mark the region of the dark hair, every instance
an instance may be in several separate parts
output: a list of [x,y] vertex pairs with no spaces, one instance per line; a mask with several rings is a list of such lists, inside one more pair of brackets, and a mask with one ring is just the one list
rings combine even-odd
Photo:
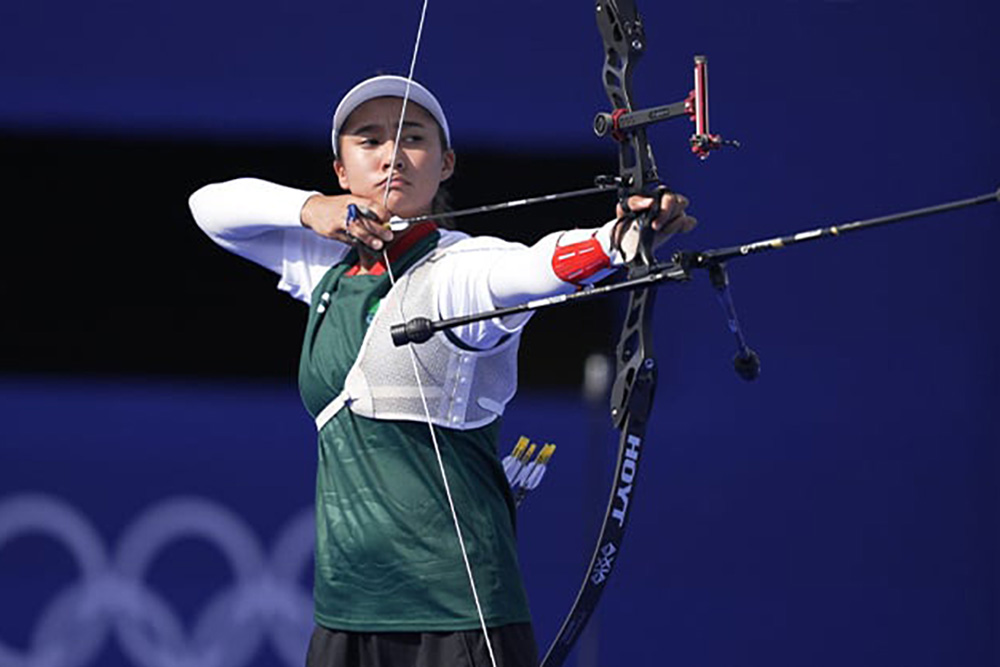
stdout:
[[[432,201],[432,206],[431,213],[438,214],[448,212],[452,210],[451,199],[450,193],[443,183],[441,183]],[[435,120],[435,124],[437,128],[440,142],[442,147],[442,152],[450,150],[446,136],[442,127]],[[454,218],[446,218],[438,222],[438,226],[448,229],[454,229]]]
[[[452,211],[451,196],[446,188],[442,183],[439,187],[432,201],[432,214],[440,214]],[[447,229],[455,229],[454,218],[445,218],[436,222],[438,226]]]

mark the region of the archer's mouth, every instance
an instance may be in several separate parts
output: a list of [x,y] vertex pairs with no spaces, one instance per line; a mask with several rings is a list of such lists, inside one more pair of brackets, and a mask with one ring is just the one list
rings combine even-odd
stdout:
[[[391,181],[388,186],[391,189],[395,189],[405,187],[411,185],[408,181],[402,178],[398,177],[393,177]],[[377,188],[383,189],[387,187],[387,179],[384,179],[377,183]]]

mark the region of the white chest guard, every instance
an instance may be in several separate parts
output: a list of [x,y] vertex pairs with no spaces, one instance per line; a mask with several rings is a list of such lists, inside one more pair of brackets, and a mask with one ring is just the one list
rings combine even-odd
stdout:
[[[447,287],[448,255],[454,252],[490,252],[494,249],[482,239],[471,239],[464,234],[443,231],[438,247],[399,278],[382,302],[366,333],[357,359],[348,374],[341,394],[316,417],[319,429],[345,404],[355,414],[374,419],[426,422],[427,418],[414,373],[410,350],[393,345],[389,327],[419,316],[438,320],[439,290]],[[437,332],[425,343],[412,345],[432,424],[447,428],[467,430],[484,426],[499,417],[517,389],[517,353],[520,337],[519,331],[512,334],[495,347],[484,350],[466,349],[455,343],[443,332]]]

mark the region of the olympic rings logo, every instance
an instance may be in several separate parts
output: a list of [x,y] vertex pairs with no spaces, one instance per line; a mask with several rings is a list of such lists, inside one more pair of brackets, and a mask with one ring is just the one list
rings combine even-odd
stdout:
[[[311,594],[296,583],[304,567],[311,565],[314,545],[314,516],[311,508],[299,512],[285,524],[270,554],[265,553],[247,523],[234,513],[207,499],[191,497],[168,498],[145,511],[126,530],[113,556],[105,551],[100,536],[80,512],[63,501],[49,496],[30,494],[0,499],[0,549],[22,533],[42,533],[65,547],[79,569],[79,579],[49,601],[35,627],[27,652],[16,651],[0,640],[0,667],[82,667],[93,662],[112,631],[132,664],[143,667],[240,667],[251,660],[269,637],[285,665],[301,666],[313,624]],[[204,606],[188,632],[166,600],[144,583],[144,577],[156,556],[174,540],[195,537],[219,549],[231,569],[234,583],[216,593]]]

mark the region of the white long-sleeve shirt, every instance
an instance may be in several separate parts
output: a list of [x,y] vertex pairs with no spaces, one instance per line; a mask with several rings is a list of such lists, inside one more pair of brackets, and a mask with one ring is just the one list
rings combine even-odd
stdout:
[[[278,288],[308,304],[314,288],[329,268],[343,259],[350,249],[348,245],[319,235],[301,224],[301,210],[307,200],[316,193],[276,184],[254,178],[242,178],[202,187],[190,197],[189,204],[197,224],[218,245],[279,275]],[[562,281],[553,270],[553,257],[557,248],[594,236],[615,265],[621,262],[609,243],[614,220],[597,229],[579,229],[550,234],[531,246],[484,237],[482,241],[490,245],[489,261],[483,262],[483,253],[456,253],[448,259],[453,264],[446,289],[442,289],[438,306],[440,318],[449,318],[522,303],[532,299],[577,291],[578,285]],[[523,326],[529,316],[521,315],[497,320],[488,320],[457,329],[454,333],[469,346],[484,348],[493,345],[503,336]],[[611,273],[609,269],[591,277],[591,283]]]

